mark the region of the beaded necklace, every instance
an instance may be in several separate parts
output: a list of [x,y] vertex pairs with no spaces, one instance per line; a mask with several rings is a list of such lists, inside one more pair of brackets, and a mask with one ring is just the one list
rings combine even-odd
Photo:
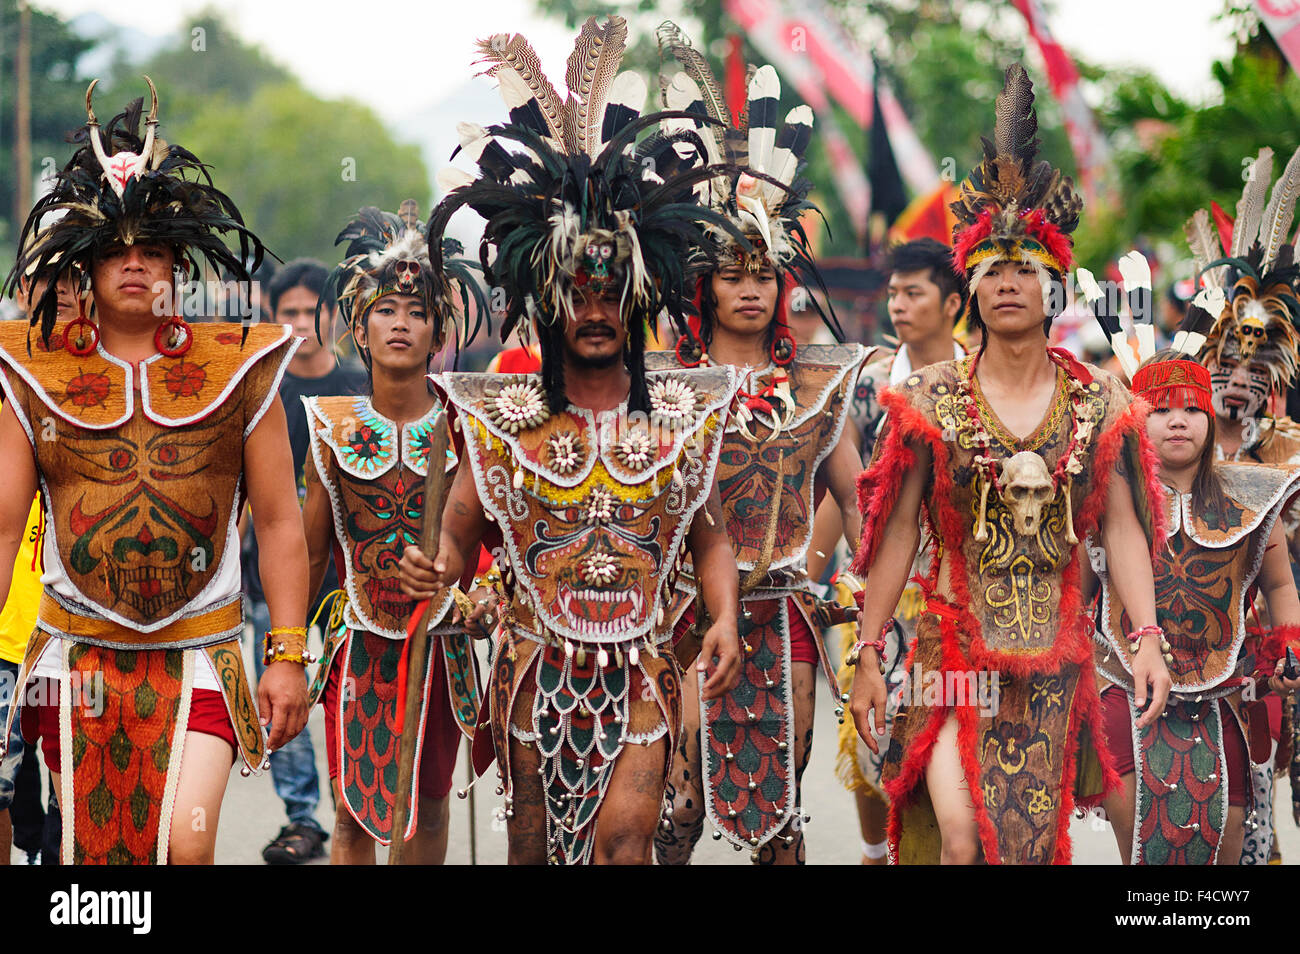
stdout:
[[[1085,386],[1070,372],[1068,356],[1056,349],[1050,347],[1047,352],[1049,358],[1064,375],[1066,387],[1070,393],[1071,437],[1051,476],[1054,495],[1071,476],[1079,474],[1083,468],[1079,453],[1086,448],[1096,423],[1086,416],[1084,404]],[[958,380],[958,390],[968,419],[972,428],[977,450],[974,462],[996,493],[1002,493],[998,475],[999,460],[991,455],[990,437],[974,394],[974,384],[979,356],[978,352],[971,358],[967,374]]]

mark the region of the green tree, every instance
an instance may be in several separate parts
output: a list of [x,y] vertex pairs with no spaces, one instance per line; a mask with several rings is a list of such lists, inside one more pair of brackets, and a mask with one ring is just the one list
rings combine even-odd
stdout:
[[354,100],[327,101],[311,93],[285,68],[271,60],[260,47],[245,42],[223,16],[208,9],[182,25],[172,42],[144,63],[121,69],[113,88],[103,93],[104,113],[143,92],[139,73],[149,74],[159,88],[161,135],[195,152],[210,168],[216,185],[232,197],[250,227],[284,260],[306,255],[333,264],[341,254],[332,241],[347,220],[362,206],[375,205],[392,210],[405,198],[415,198],[427,216],[432,185],[417,146],[398,143],[372,109]]
[[215,182],[235,200],[250,227],[283,259],[309,254],[331,264],[340,257],[332,242],[344,223],[363,205],[376,205],[393,211],[403,198],[415,198],[427,216],[431,189],[417,146],[397,144],[371,110],[355,101],[326,102],[291,82],[261,87],[247,102],[220,101],[199,111],[186,122],[172,125],[172,135],[211,166]]
[[[70,32],[66,23],[56,16],[32,9],[30,13],[31,31],[31,97],[32,177],[35,182],[50,169],[49,156],[61,165],[68,153],[65,135],[86,120],[81,105],[86,83],[76,72],[76,62],[92,44]],[[16,103],[14,82],[18,23],[17,0],[0,0],[0,85],[0,169],[4,170],[0,177],[0,251],[10,266],[16,251],[15,244],[23,223],[10,221],[17,178],[13,165]],[[0,276],[9,271],[7,265],[0,269]]]

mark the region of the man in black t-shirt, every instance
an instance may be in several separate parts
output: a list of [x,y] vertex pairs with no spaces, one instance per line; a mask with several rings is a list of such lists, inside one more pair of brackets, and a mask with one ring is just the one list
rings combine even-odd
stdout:
[[[271,321],[293,325],[294,334],[304,339],[287,368],[278,390],[286,414],[295,473],[301,498],[304,492],[303,467],[309,444],[306,418],[300,398],[306,396],[364,393],[366,386],[365,372],[341,365],[334,354],[333,301],[325,302],[321,312],[319,340],[316,328],[316,307],[329,272],[316,260],[298,259],[282,267],[269,282],[268,295]],[[264,860],[274,864],[297,864],[323,854],[323,843],[327,835],[314,817],[321,791],[310,735],[306,730],[270,755],[271,773],[276,792],[285,804],[289,822],[263,851]],[[259,573],[255,514],[251,515],[252,532],[244,533],[243,580],[256,647],[270,624]],[[308,620],[314,618],[323,596],[338,587],[337,577],[331,564],[319,594],[312,594]],[[262,664],[260,652],[254,652],[254,661],[260,679]]]

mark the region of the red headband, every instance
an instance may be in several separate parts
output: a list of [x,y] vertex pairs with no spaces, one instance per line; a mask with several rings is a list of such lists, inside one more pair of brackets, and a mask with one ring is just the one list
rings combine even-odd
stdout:
[[1135,372],[1132,382],[1133,393],[1144,398],[1154,408],[1160,409],[1177,408],[1194,408],[1212,414],[1210,373],[1207,368],[1196,362],[1188,360],[1166,360],[1142,367]]

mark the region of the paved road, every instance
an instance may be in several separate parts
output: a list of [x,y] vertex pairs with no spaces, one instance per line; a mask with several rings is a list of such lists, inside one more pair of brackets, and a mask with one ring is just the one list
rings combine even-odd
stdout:
[[[804,782],[805,812],[812,817],[806,833],[808,861],[812,864],[856,864],[859,860],[859,835],[851,796],[841,787],[834,774],[837,726],[832,697],[824,684],[818,690],[814,752]],[[222,810],[216,856],[217,864],[261,864],[260,851],[286,821],[268,774],[244,779],[234,770]],[[501,802],[486,778],[476,791],[477,858],[479,864],[503,864],[506,856],[506,837],[503,827],[493,824],[492,812]],[[1092,820],[1075,820],[1071,827],[1076,864],[1118,864],[1118,852],[1109,825]],[[467,864],[470,858],[468,802],[453,799],[448,863]],[[1283,857],[1288,862],[1300,862],[1300,832],[1290,818],[1290,788],[1284,780],[1276,791],[1282,816],[1280,834]],[[710,838],[706,832],[695,855],[696,864],[748,864],[748,856]],[[326,777],[323,714],[316,706],[309,724],[322,780]],[[334,819],[327,792],[317,816],[328,831]],[[466,778],[463,747],[455,787],[462,786]],[[381,861],[387,852],[380,850]]]

